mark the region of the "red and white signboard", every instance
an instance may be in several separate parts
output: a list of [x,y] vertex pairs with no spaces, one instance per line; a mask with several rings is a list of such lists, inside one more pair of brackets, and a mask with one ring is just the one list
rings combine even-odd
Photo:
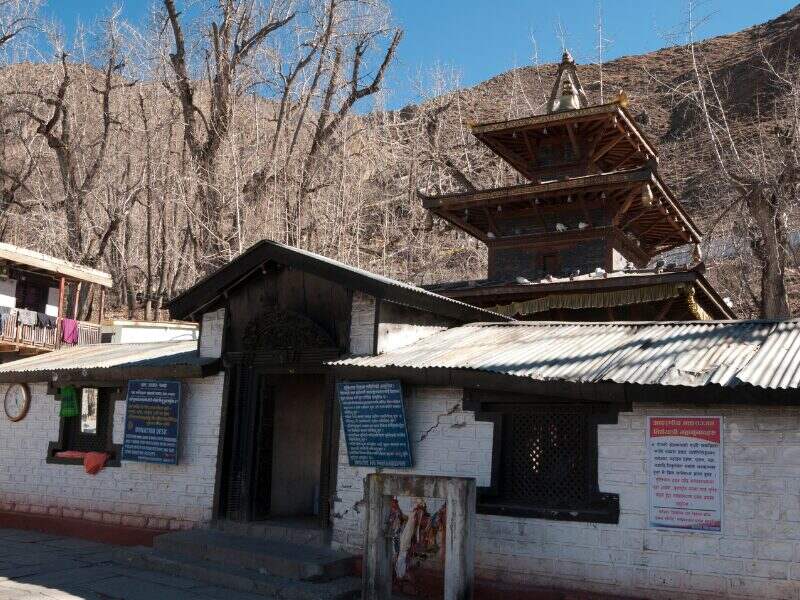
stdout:
[[720,533],[722,517],[722,417],[655,417],[647,417],[647,442],[649,477],[650,527],[658,527]]

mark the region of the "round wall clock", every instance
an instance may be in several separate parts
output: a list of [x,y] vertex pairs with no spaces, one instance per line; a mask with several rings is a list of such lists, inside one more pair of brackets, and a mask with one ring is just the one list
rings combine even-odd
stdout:
[[10,421],[15,422],[22,420],[26,415],[29,409],[31,400],[28,386],[23,383],[10,384],[6,392],[4,400],[4,407],[6,415]]

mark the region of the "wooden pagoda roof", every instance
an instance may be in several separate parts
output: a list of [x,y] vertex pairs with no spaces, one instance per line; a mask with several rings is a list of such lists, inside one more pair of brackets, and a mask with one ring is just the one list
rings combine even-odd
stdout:
[[638,127],[628,112],[618,101],[569,111],[556,112],[511,120],[472,125],[471,130],[475,136],[527,178],[536,181],[553,172],[553,168],[537,165],[536,149],[544,140],[562,138],[572,146],[575,161],[587,172],[608,172],[642,165],[659,159],[655,147]]
[[[559,231],[552,227],[553,217],[571,206],[577,211],[584,211],[587,228],[581,232],[587,234],[600,226],[631,235],[640,242],[643,251],[650,256],[687,243],[699,243],[702,234],[655,171],[646,166],[645,168],[579,177],[542,183],[532,183],[472,192],[430,196],[419,193],[424,207],[486,243],[508,238],[546,238],[556,243],[560,236],[575,236],[576,230]],[[613,215],[611,223],[593,224],[591,220],[591,210],[598,207],[610,208]],[[517,226],[524,217],[527,224],[524,231],[516,231],[503,226],[507,223]],[[648,203],[645,185],[649,186],[653,198]]]

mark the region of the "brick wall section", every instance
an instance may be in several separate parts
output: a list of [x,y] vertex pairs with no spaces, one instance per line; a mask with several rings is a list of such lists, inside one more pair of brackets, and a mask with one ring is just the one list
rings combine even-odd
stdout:
[[354,292],[352,301],[350,333],[350,353],[354,355],[373,355],[374,345],[375,323],[375,298],[371,296],[358,292]]
[[[425,388],[417,387],[407,390],[405,401],[412,456],[416,468],[409,470],[386,469],[385,472],[411,472],[420,474],[477,477],[479,485],[489,484],[491,470],[491,452],[492,424],[474,421],[474,413],[462,411],[462,390],[453,388]],[[364,478],[376,469],[349,466],[343,430],[341,430],[337,482],[337,498],[332,511],[334,546],[359,552],[363,543],[364,487]],[[409,508],[411,502],[407,499],[400,504],[405,511]],[[438,507],[438,502],[431,502],[428,507],[434,510]]]
[[[0,469],[0,510],[78,518],[120,525],[161,529],[187,528],[211,522],[224,374],[207,378],[188,380],[185,385],[182,407],[179,464],[175,466],[125,462],[118,468],[110,467],[93,476],[86,473],[82,466],[46,464],[45,459],[49,442],[58,440],[59,424],[59,403],[47,394],[47,385],[43,383],[31,384],[31,407],[26,419],[13,424],[4,417],[0,420],[0,449],[3,459]],[[113,436],[115,443],[121,443],[124,435],[125,401],[119,401],[115,407]],[[0,398],[8,387],[0,384]]]
[[[600,490],[620,494],[621,515],[619,525],[577,523],[478,515],[476,575],[506,582],[586,590],[647,598],[698,599],[711,597],[781,599],[800,599],[800,409],[739,406],[689,408],[635,403],[632,412],[620,414],[618,424],[599,426],[599,474]],[[649,529],[647,525],[647,486],[645,440],[645,415],[722,415],[724,419],[724,502],[722,535]],[[446,417],[446,427],[416,446],[414,471],[435,474],[450,473],[486,476],[483,465],[490,449],[480,424],[473,424],[470,414],[460,413]],[[348,468],[344,454],[340,458],[338,510],[347,512],[334,522],[336,543],[358,552],[362,544],[359,514],[350,508],[361,498],[361,481],[367,470]],[[415,437],[442,409],[456,404],[459,393],[453,389],[417,388],[407,409]],[[451,419],[463,419],[469,426],[453,430]]]

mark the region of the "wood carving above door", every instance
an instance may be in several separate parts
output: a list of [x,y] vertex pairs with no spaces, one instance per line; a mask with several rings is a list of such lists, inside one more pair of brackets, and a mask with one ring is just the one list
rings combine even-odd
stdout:
[[274,357],[275,362],[305,362],[319,360],[327,360],[338,355],[340,351],[335,342],[325,329],[311,319],[300,313],[271,307],[263,310],[247,324],[242,341],[245,354],[251,359]]

